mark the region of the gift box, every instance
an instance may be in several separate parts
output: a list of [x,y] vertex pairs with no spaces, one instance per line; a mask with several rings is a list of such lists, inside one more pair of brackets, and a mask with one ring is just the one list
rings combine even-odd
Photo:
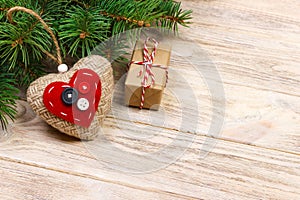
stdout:
[[166,42],[156,42],[156,40],[148,38],[146,41],[137,41],[132,56],[132,60],[127,76],[125,83],[125,104],[129,106],[158,110],[162,99],[163,93],[165,87],[167,82],[168,74],[167,69],[170,61],[171,49],[171,45]]

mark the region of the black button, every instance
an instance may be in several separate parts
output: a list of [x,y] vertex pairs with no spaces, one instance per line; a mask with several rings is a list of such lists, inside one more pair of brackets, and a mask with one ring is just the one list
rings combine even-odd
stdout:
[[71,105],[77,101],[78,97],[78,91],[76,89],[69,87],[70,88],[65,88],[63,92],[62,93],[62,101],[67,105]]

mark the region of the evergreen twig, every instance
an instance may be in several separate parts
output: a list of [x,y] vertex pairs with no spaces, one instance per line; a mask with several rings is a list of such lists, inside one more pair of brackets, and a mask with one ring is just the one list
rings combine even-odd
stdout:
[[13,77],[13,74],[9,73],[5,73],[1,72],[0,77],[0,122],[2,129],[6,129],[9,121],[9,119],[13,120],[16,113],[16,102],[17,97],[16,95],[18,91],[13,85],[15,81]]

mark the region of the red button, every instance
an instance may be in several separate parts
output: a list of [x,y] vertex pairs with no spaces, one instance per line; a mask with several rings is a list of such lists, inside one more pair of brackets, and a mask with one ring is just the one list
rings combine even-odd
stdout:
[[79,92],[83,94],[87,94],[90,90],[90,86],[87,82],[83,82],[79,84],[79,89],[78,87]]

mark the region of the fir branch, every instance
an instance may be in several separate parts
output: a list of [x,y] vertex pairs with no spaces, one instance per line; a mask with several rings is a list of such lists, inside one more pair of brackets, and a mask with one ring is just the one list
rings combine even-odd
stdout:
[[14,74],[0,72],[0,122],[2,129],[6,129],[9,122],[9,119],[13,120],[17,112],[16,109],[16,104],[18,89],[13,86],[15,79],[12,78]]
[[73,2],[77,4],[86,8],[90,7],[89,6],[89,5],[84,3],[77,0],[71,0],[71,2]]
[[160,27],[165,27],[171,29],[176,33],[178,30],[178,26],[179,24],[183,26],[189,26],[187,25],[191,23],[189,21],[192,17],[191,18],[192,11],[190,10],[182,10],[181,8],[181,4],[180,2],[168,1],[163,1],[158,8],[159,8],[159,12],[165,13],[161,16],[161,18],[156,21],[157,26]]
[[89,9],[83,8],[79,6],[73,6],[68,10],[65,18],[61,19],[61,24],[59,27],[59,34],[60,40],[63,46],[70,55],[79,57],[83,57],[91,54],[92,49],[107,38],[109,33],[109,25],[108,20],[101,15],[99,9]]
[[113,19],[111,26],[112,28],[112,35],[118,34],[127,30],[140,27],[145,26],[149,27],[153,21],[158,18],[163,14],[156,11],[157,8],[161,2],[161,0],[144,1],[128,0],[121,0],[117,1],[113,0],[103,0],[99,6],[101,10],[101,14],[106,17]]
[[129,23],[135,24],[140,27],[146,26],[144,27],[150,27],[151,25],[150,23],[146,21],[133,19],[131,18],[127,18],[126,16],[122,16],[108,13],[104,11],[100,11],[100,14],[104,16],[109,17],[116,20],[116,21],[120,21],[122,20]]
[[114,35],[127,30],[140,27],[146,27],[155,26],[174,30],[176,33],[178,30],[178,25],[187,26],[190,22],[192,10],[181,10],[181,3],[176,2],[171,0],[167,1],[161,0],[144,1],[128,0],[103,0],[99,6],[101,9],[101,13],[103,16],[111,18],[113,20],[112,25],[112,35]]
[[19,61],[24,63],[26,69],[29,66],[32,60],[31,60],[29,55],[32,55],[32,58],[36,60],[40,60],[43,56],[42,52],[50,50],[51,44],[51,40],[47,33],[40,25],[36,25],[33,29],[32,24],[32,20],[24,21],[19,21],[17,26],[7,23],[0,23],[0,50],[1,54],[0,57],[2,61],[1,63],[2,65],[9,64],[9,70],[13,70],[17,65]]

